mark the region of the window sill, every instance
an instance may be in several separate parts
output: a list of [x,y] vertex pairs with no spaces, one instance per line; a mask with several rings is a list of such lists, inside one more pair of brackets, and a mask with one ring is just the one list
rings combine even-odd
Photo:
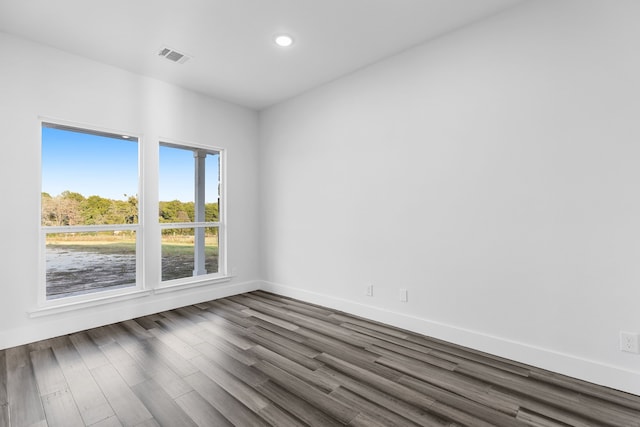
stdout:
[[154,289],[140,290],[135,290],[130,292],[98,297],[90,300],[78,301],[47,306],[40,307],[28,312],[29,318],[36,318],[89,308],[148,296],[155,294],[162,294],[174,292],[186,289],[201,287],[214,284],[225,283],[231,281],[234,276],[221,276],[223,277],[210,278],[197,281],[193,281],[170,284]]
[[153,294],[153,290],[136,290],[130,292],[113,295],[99,297],[89,300],[79,301],[41,307],[33,310],[28,313],[30,318],[34,318],[57,314],[87,308],[108,304],[115,302],[139,298]]
[[187,282],[169,283],[171,284],[162,285],[154,290],[154,294],[161,294],[174,291],[199,287],[215,284],[230,282],[233,276],[222,276],[220,277],[211,278],[207,279],[203,279],[196,281],[191,280]]

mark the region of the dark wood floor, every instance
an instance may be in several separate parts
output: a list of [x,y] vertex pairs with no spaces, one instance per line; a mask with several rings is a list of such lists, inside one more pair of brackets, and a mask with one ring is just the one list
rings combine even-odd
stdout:
[[295,426],[299,425],[418,426],[640,426],[640,397],[615,391],[323,308],[262,292],[256,292],[187,307],[15,348],[0,351],[0,426],[169,426]]

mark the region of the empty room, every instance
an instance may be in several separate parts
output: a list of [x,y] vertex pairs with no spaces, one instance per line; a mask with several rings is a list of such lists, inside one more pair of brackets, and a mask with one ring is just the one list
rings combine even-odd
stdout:
[[0,237],[0,427],[110,426],[640,426],[640,3],[635,0],[0,0]]

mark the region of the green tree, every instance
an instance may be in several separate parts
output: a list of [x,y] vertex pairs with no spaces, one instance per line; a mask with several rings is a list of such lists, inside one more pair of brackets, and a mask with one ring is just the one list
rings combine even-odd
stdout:
[[60,196],[66,199],[69,199],[74,200],[81,203],[85,200],[85,197],[81,194],[76,192],[72,192],[67,190],[60,194]]
[[209,204],[205,204],[205,221],[208,222],[215,222],[219,220],[219,208],[218,203],[207,203]]
[[114,222],[109,222],[109,212],[111,209],[112,201],[108,199],[96,195],[92,195],[83,201],[82,206],[82,215],[84,220],[84,224],[91,225],[109,224]]

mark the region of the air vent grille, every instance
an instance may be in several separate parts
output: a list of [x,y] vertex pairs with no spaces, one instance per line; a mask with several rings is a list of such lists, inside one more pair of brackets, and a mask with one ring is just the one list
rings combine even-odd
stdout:
[[164,47],[159,50],[158,55],[163,57],[170,61],[182,64],[191,58],[187,55],[179,52],[173,49],[166,47]]

